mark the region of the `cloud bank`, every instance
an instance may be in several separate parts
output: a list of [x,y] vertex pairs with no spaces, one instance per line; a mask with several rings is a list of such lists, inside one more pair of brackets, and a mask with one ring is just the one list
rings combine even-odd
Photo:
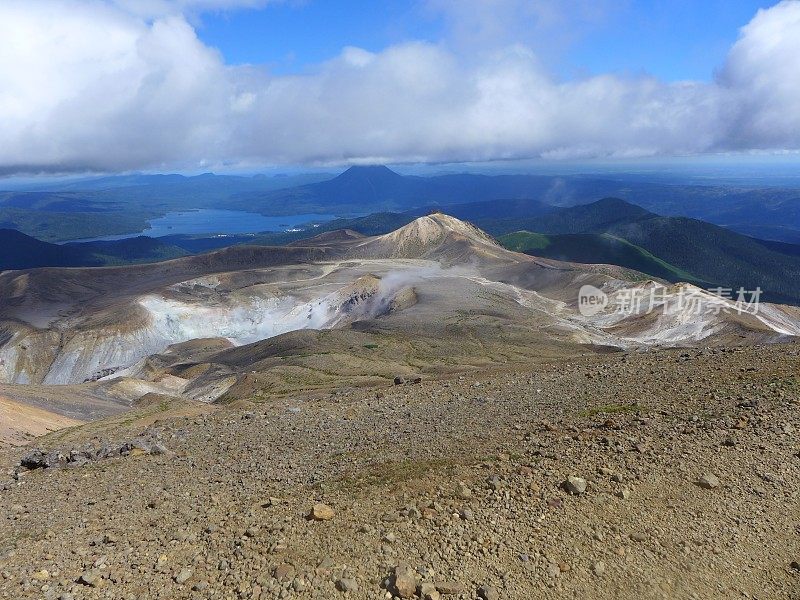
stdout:
[[[374,53],[352,47],[304,74],[276,77],[259,68],[226,65],[220,53],[202,43],[186,15],[196,11],[267,4],[261,0],[4,0],[0,6],[0,169],[5,172],[156,169],[210,167],[225,164],[321,164],[366,162],[469,161],[528,158],[634,157],[731,151],[800,150],[800,1],[787,0],[759,13],[745,26],[714,81],[668,83],[646,76],[626,77],[610,74],[559,83],[544,69],[530,46],[488,44],[466,58],[456,44],[408,42]],[[450,11],[457,4],[436,0]],[[516,0],[495,0],[511,7]]]

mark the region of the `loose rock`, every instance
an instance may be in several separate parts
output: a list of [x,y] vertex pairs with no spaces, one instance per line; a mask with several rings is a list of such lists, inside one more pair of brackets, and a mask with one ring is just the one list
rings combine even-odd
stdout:
[[708,490],[718,488],[720,485],[719,479],[715,475],[707,473],[700,477],[697,483],[701,488]]
[[588,484],[586,480],[579,477],[571,476],[564,482],[563,486],[565,490],[574,495],[581,495],[586,491]]
[[483,600],[499,600],[500,596],[498,591],[492,586],[487,584],[483,584],[477,591],[478,597]]
[[402,563],[395,568],[393,581],[394,591],[401,598],[412,598],[415,594],[417,590],[417,574],[408,564]]
[[325,504],[319,503],[313,506],[310,513],[310,518],[316,521],[327,521],[332,520],[335,516],[335,511],[329,506]]

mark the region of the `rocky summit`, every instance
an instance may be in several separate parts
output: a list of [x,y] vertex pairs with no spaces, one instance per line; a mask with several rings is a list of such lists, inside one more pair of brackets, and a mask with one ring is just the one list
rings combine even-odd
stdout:
[[800,450],[797,433],[800,428],[800,347],[792,344],[583,355],[500,369],[365,387],[348,386],[266,400],[203,405],[167,399],[119,415],[38,438],[34,448],[5,451],[0,480],[0,598],[91,599],[424,599],[483,600],[557,598],[791,598],[800,588]]

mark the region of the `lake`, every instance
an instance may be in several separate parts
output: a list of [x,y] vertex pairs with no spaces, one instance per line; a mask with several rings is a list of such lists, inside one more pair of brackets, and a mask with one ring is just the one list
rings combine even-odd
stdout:
[[131,238],[143,235],[151,237],[160,237],[172,235],[219,234],[244,234],[264,232],[285,231],[306,224],[328,222],[336,217],[332,215],[306,214],[283,216],[267,216],[249,212],[211,209],[200,209],[192,211],[173,212],[149,221],[149,228],[140,232],[77,240],[71,240],[80,242],[99,241],[111,241]]

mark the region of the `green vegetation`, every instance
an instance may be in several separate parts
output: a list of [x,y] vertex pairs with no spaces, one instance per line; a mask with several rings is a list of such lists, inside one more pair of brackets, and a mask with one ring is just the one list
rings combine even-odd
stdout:
[[79,267],[116,265],[156,261],[188,255],[183,249],[164,244],[158,240],[145,237],[132,238],[113,242],[98,242],[58,245],[41,241],[15,230],[7,229],[0,229],[0,247],[4,248],[0,256],[0,270],[23,269],[41,267]]
[[[514,233],[503,236],[498,239],[505,248],[518,252],[530,254],[534,254],[538,251],[545,251],[552,242],[551,236],[525,231],[519,231]],[[544,254],[539,255],[544,256]]]
[[15,229],[38,239],[51,242],[125,234],[146,229],[148,220],[158,213],[132,211],[118,212],[53,212],[0,206],[0,228]]
[[499,237],[498,241],[506,248],[515,251],[538,256],[571,262],[616,265],[636,270],[651,276],[672,281],[702,282],[690,273],[666,262],[644,249],[621,238],[608,234],[561,234],[549,235],[521,231]]
[[[686,280],[707,288],[719,286],[732,289],[734,293],[742,287],[746,290],[763,289],[761,300],[794,304],[800,303],[800,257],[784,245],[778,251],[757,240],[709,223],[690,218],[659,216],[619,199],[607,198],[588,205],[576,206],[529,219],[502,219],[475,223],[494,235],[503,235],[524,228],[550,237],[583,234],[607,235],[630,244],[647,253],[636,256],[635,248],[611,247],[607,238],[599,245],[598,254],[581,250],[584,244],[590,244],[590,238],[563,238],[564,258],[571,256],[573,261],[597,263],[602,260],[640,270],[671,281]],[[553,244],[547,247],[548,256],[556,258]]]

